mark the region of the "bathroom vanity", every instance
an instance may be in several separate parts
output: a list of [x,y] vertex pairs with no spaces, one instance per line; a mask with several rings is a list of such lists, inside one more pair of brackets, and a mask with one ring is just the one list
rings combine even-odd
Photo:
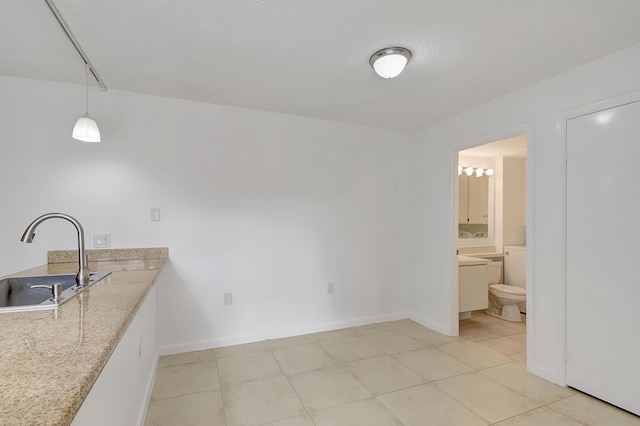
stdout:
[[458,274],[459,296],[459,313],[488,308],[488,271],[487,266],[491,261],[486,259],[463,256],[458,255]]

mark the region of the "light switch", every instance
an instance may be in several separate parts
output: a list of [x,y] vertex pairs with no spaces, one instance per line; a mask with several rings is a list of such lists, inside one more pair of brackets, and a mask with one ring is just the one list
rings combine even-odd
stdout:
[[159,208],[151,208],[150,213],[150,217],[151,221],[161,221],[161,209]]

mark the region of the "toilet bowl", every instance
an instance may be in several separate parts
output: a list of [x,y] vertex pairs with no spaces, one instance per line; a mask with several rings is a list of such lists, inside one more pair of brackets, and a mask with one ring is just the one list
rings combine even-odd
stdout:
[[488,265],[489,284],[489,307],[486,311],[487,314],[509,321],[518,322],[522,321],[519,304],[526,302],[526,291],[524,288],[500,283],[502,272],[502,262],[493,262]]

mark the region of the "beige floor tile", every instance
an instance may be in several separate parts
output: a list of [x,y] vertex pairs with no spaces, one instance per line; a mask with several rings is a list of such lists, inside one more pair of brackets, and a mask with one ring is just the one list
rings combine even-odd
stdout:
[[311,334],[305,334],[307,335],[302,335],[282,338],[269,340],[267,341],[268,347],[272,350],[294,346],[315,343],[316,341],[315,337]]
[[195,362],[197,363],[180,364],[171,366],[161,367],[157,369],[155,381],[151,397],[152,400],[164,399],[188,394],[192,393],[219,389],[218,372],[214,363],[206,362]]
[[323,347],[316,343],[311,344],[289,347],[276,350],[273,353],[285,374],[292,374],[305,371],[313,370],[333,365],[337,363],[336,359],[326,351]]
[[357,337],[358,335],[354,330],[350,328],[333,330],[323,332],[315,333],[313,335],[317,342],[328,340],[332,340],[349,337]]
[[575,391],[566,387],[559,386],[532,374],[526,371],[526,367],[518,363],[514,362],[479,371],[480,373],[489,377],[543,404],[547,404],[567,397],[575,394]]
[[498,423],[495,425],[506,426],[542,426],[540,425],[549,426],[581,426],[581,424],[576,422],[561,414],[553,410],[546,407],[542,407],[523,414],[519,415]]
[[318,410],[371,397],[371,395],[358,381],[345,370],[340,368],[332,367],[328,368],[295,374],[288,377],[291,384],[307,409],[310,410]]
[[475,341],[479,341],[498,338],[503,336],[498,333],[489,329],[485,326],[481,326],[477,327],[472,327],[460,328],[459,335],[466,340]]
[[549,405],[548,407],[586,426],[614,425],[619,426],[635,426],[640,425],[640,417],[582,393],[577,394]]
[[395,330],[400,326],[404,325],[404,323],[399,321],[391,321],[385,322],[373,323],[357,327],[353,327],[352,330],[356,331],[358,334],[363,335],[374,332],[384,331]]
[[479,343],[505,355],[510,355],[526,351],[526,342],[520,342],[511,336],[510,336],[493,339],[485,340],[478,342]]
[[391,356],[384,356],[357,361],[346,366],[347,370],[373,395],[378,395],[424,383],[424,379],[408,368],[403,365]]
[[447,336],[422,326],[416,327],[412,326],[400,328],[401,332],[410,336],[422,344],[422,346],[429,346],[450,343],[462,340],[462,338],[458,336]]
[[469,373],[435,382],[435,386],[469,408],[482,417],[492,423],[504,420],[542,406],[543,404],[535,401],[492,379],[479,373]]
[[315,426],[307,414],[302,416],[299,416],[271,423],[264,426]]
[[392,413],[387,410],[381,403],[374,399],[367,399],[346,404],[314,412],[312,416],[315,426],[403,426]]
[[486,324],[485,328],[497,334],[501,337],[510,336],[522,333],[526,331],[526,327],[524,323],[515,323],[507,321],[502,321],[498,323]]
[[404,365],[417,373],[427,381],[432,381],[474,371],[471,367],[463,363],[444,353],[433,348],[424,348],[419,350],[400,353],[392,355]]
[[220,358],[239,355],[246,354],[262,352],[266,352],[270,351],[267,341],[262,341],[258,342],[250,343],[245,344],[222,347],[214,349],[214,353],[216,358]]
[[149,405],[145,422],[145,426],[173,426],[177,425],[186,426],[226,426],[226,423],[222,401],[221,392],[217,390],[195,393],[163,400],[151,401]]
[[527,363],[527,357],[526,352],[521,352],[515,354],[509,355],[510,358],[526,367]]
[[340,362],[348,363],[363,359],[371,358],[385,355],[385,353],[362,337],[347,337],[347,338],[325,341],[319,343],[333,356]]
[[171,355],[162,356],[159,358],[158,365],[160,367],[173,365],[190,363],[203,361],[204,362],[215,362],[215,357],[214,350],[210,349],[208,350],[194,351],[190,352],[182,353]]
[[407,351],[417,349],[425,346],[425,345],[405,334],[397,330],[390,331],[382,331],[368,334],[364,336],[369,342],[373,344],[381,350],[388,354]]
[[427,384],[414,387],[379,396],[376,398],[406,426],[479,426],[489,424],[485,420],[443,392],[431,385]]
[[222,392],[227,422],[227,426],[253,426],[262,425],[306,414],[303,406],[285,376],[279,376],[240,384],[223,388]]
[[481,369],[507,363],[513,361],[509,357],[491,349],[474,342],[466,341],[460,341],[453,343],[437,346],[437,349],[449,355],[459,361],[475,369]]
[[223,358],[217,360],[221,386],[233,385],[256,380],[283,375],[282,370],[271,352],[263,352],[261,353],[253,353]]

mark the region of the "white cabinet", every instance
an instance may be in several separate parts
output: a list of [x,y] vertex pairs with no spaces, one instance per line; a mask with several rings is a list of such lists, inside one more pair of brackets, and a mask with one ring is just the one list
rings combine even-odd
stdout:
[[153,381],[158,356],[157,349],[157,288],[153,286],[101,373],[73,421],[71,426],[88,426],[139,425],[143,423]]
[[459,312],[464,312],[488,308],[488,268],[486,263],[481,265],[459,266],[458,270],[459,296]]
[[489,176],[483,176],[479,177],[475,176],[468,176],[464,174],[459,176],[459,223],[480,224],[488,224],[489,208]]

